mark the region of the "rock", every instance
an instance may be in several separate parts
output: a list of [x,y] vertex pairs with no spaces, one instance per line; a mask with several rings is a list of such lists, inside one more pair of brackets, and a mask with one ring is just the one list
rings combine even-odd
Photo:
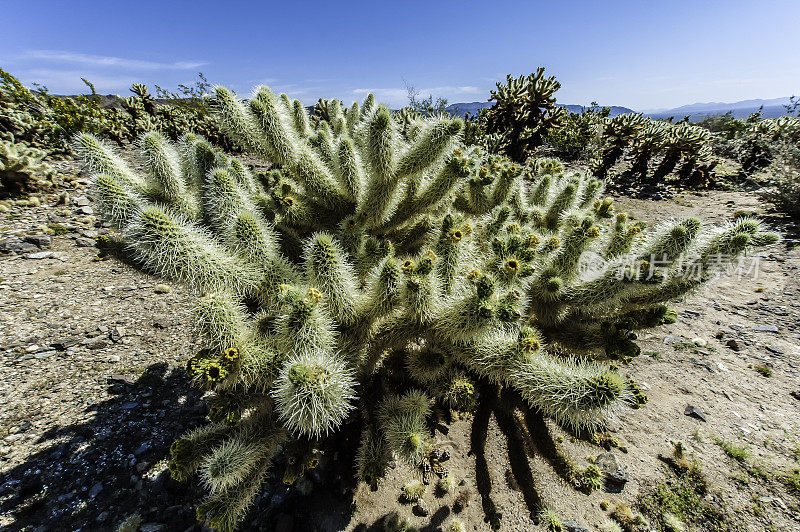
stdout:
[[674,337],[672,336],[668,336],[664,338],[663,343],[667,344],[670,343],[679,343],[684,341],[680,338]]
[[784,355],[784,352],[778,348],[771,346],[767,345],[766,344],[765,349],[770,352],[777,355]]
[[161,532],[167,529],[166,528],[165,525],[157,523],[146,523],[139,526],[139,532]]
[[589,529],[580,524],[575,521],[570,520],[566,520],[561,522],[563,530],[567,532],[590,532]]
[[628,475],[626,471],[622,466],[617,457],[612,452],[607,452],[600,455],[596,458],[595,463],[600,470],[605,474],[605,486],[607,492],[614,493],[620,493],[623,489],[628,480]]
[[145,453],[150,447],[148,443],[144,442],[134,451],[134,455],[136,456],[140,456],[140,455]]
[[755,331],[760,332],[770,332],[777,333],[779,329],[775,326],[771,325],[769,326],[759,326],[754,328]]
[[110,344],[106,340],[101,338],[97,338],[86,344],[86,347],[91,350],[98,350],[106,348]]
[[422,517],[426,517],[430,515],[430,511],[427,506],[424,500],[419,500],[417,504],[412,507],[412,512],[415,516]]
[[122,410],[129,410],[137,407],[139,403],[133,402],[129,402],[120,406],[121,411]]
[[56,350],[47,350],[49,351],[44,351],[36,353],[32,356],[37,359],[41,359],[48,358],[56,354]]
[[89,199],[84,196],[84,197],[77,198],[74,200],[74,204],[79,207],[89,206],[91,204],[90,203]]
[[165,329],[169,327],[169,323],[165,320],[161,319],[153,321],[153,327],[159,329]]
[[135,468],[137,472],[137,473],[141,474],[142,473],[148,469],[150,465],[149,462],[144,461],[136,464]]
[[90,206],[86,205],[88,206],[84,206],[77,208],[76,213],[84,215],[93,215],[94,213],[94,209]]
[[0,252],[20,254],[24,252],[35,248],[36,246],[28,242],[24,242],[21,238],[15,237],[8,237],[0,241]]
[[692,339],[692,343],[699,347],[704,347],[709,343],[705,339],[697,337]]
[[741,347],[739,343],[736,339],[728,339],[726,342],[726,346],[731,349],[737,352],[741,350]]
[[108,379],[112,383],[123,383],[128,385],[132,384],[136,381],[136,377],[129,375],[116,374],[112,374]]
[[694,417],[699,420],[705,422],[707,421],[705,414],[698,408],[692,405],[687,405],[684,411],[684,415]]
[[87,238],[80,237],[75,239],[75,242],[78,247],[92,247],[96,244],[95,240]]
[[27,259],[31,259],[38,260],[52,257],[55,254],[51,251],[40,251],[42,252],[31,253],[25,256]]
[[165,294],[171,292],[171,288],[168,285],[164,284],[157,284],[154,290],[156,294]]
[[78,344],[80,340],[76,337],[72,337],[52,343],[51,346],[57,350],[64,351],[70,347],[74,346]]
[[47,235],[29,235],[23,238],[25,241],[34,245],[41,249],[49,248],[52,244],[52,238]]
[[103,486],[102,482],[97,482],[97,483],[93,485],[89,492],[89,496],[90,498],[94,498],[98,496],[101,492],[103,490]]
[[126,331],[124,327],[116,327],[110,331],[109,337],[112,341],[116,343],[120,341],[125,335]]

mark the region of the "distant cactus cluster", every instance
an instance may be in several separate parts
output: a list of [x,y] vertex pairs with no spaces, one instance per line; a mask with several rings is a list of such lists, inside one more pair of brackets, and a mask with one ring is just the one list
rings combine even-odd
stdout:
[[[769,160],[769,181],[763,195],[779,209],[795,217],[800,216],[800,118],[794,117],[784,117],[774,120],[765,120],[758,123],[760,131],[757,135],[765,135],[770,139],[766,144],[768,150],[760,153]],[[757,145],[763,145],[755,141],[750,141]],[[744,140],[743,145],[748,141]]]
[[568,114],[565,108],[557,106],[554,94],[560,89],[561,85],[553,76],[545,77],[543,67],[539,67],[536,72],[526,76],[514,77],[508,74],[506,84],[496,83],[497,90],[491,91],[490,101],[494,100],[495,104],[485,112],[486,134],[499,136],[492,142],[499,145],[501,152],[516,162],[523,162],[535,149],[543,144],[548,133],[562,126]]
[[675,124],[669,122],[652,120],[637,114],[624,114],[606,119],[601,139],[602,149],[593,166],[596,177],[606,178],[614,165],[623,158],[629,163],[628,169],[613,178],[616,183],[630,178],[638,183],[651,186],[662,184],[667,181],[676,186],[690,188],[701,188],[711,184],[713,176],[712,172],[717,163],[710,144],[711,134],[706,129],[683,122]]
[[[446,453],[438,448],[431,430],[433,406],[469,410],[481,403],[480,387],[493,382],[519,395],[530,410],[576,430],[600,427],[624,405],[638,405],[646,400],[633,381],[608,362],[638,354],[631,331],[675,319],[665,305],[709,281],[747,249],[777,241],[754,220],[742,218],[721,226],[707,226],[693,218],[662,223],[649,233],[602,197],[603,182],[585,174],[567,174],[556,160],[523,166],[478,147],[463,147],[461,120],[438,117],[395,117],[372,96],[347,108],[331,99],[313,122],[303,104],[260,86],[247,101],[219,86],[213,103],[220,127],[236,144],[272,166],[270,172],[255,175],[243,161],[222,152],[197,135],[185,135],[176,145],[156,131],[140,137],[140,172],[93,135],[80,135],[75,142],[94,178],[98,205],[142,268],[158,276],[184,283],[200,294],[195,311],[197,328],[206,345],[186,366],[196,384],[210,390],[209,424],[185,435],[172,445],[170,467],[173,477],[184,480],[197,472],[211,494],[198,508],[198,518],[221,530],[234,530],[274,462],[284,469],[283,480],[289,485],[317,464],[312,450],[345,423],[361,424],[362,436],[354,468],[361,481],[376,485],[393,459],[403,461],[425,475],[447,476]],[[684,253],[695,257],[700,274],[686,277],[677,260]],[[424,493],[425,484],[409,483],[403,491],[410,501]],[[551,95],[554,86],[539,75],[529,82]],[[585,268],[588,256],[598,260],[595,268]],[[565,467],[571,477],[590,478]]]
[[119,107],[103,105],[103,97],[97,94],[92,83],[83,79],[91,94],[71,97],[51,96],[46,88],[37,86],[34,91],[26,87],[10,73],[0,69],[0,138],[13,142],[21,142],[50,154],[62,154],[70,151],[70,140],[77,133],[83,132],[97,134],[122,144],[132,142],[147,131],[159,131],[175,141],[186,132],[198,133],[216,145],[230,148],[231,144],[211,117],[206,102],[201,98],[203,90],[211,87],[202,77],[195,87],[181,86],[180,95],[159,89],[162,101],[158,102],[143,84],[134,84],[130,90],[135,94],[130,97],[118,97]]
[[52,178],[53,170],[47,163],[41,162],[46,154],[42,151],[22,144],[4,140],[0,140],[0,197],[15,195],[24,192],[29,192],[46,183]]
[[778,118],[759,120],[758,117],[750,117],[742,130],[732,141],[733,152],[745,173],[752,173],[766,168],[775,160],[778,153],[787,147],[800,145],[800,117],[786,116]]

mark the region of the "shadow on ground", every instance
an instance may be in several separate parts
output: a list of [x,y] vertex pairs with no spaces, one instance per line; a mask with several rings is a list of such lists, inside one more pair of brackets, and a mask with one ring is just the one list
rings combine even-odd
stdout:
[[[11,521],[4,530],[35,530],[39,532],[62,530],[113,530],[128,516],[139,513],[142,524],[152,524],[151,530],[176,531],[202,530],[196,521],[194,507],[205,496],[201,484],[195,477],[184,484],[171,479],[165,463],[172,441],[187,430],[205,423],[206,408],[201,399],[201,392],[193,388],[184,370],[180,368],[169,370],[165,364],[153,364],[138,378],[119,375],[108,380],[110,398],[87,408],[96,415],[88,422],[56,427],[43,434],[37,442],[46,444],[45,448],[27,458],[25,462],[0,475],[0,515]],[[311,480],[316,488],[305,498],[297,487],[284,487],[280,482],[281,470],[273,472],[242,526],[243,530],[337,531],[345,527],[350,517],[354,484],[352,471],[342,472],[337,466],[342,463],[352,464],[352,457],[330,456],[329,467],[319,467]],[[354,442],[338,442],[345,448],[355,448]]]

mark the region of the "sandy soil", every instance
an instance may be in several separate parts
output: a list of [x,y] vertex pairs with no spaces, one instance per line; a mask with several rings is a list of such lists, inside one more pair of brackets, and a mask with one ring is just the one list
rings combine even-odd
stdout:
[[[489,530],[485,510],[493,505],[502,516],[503,530],[538,530],[529,513],[530,485],[508,461],[523,449],[538,497],[561,516],[591,530],[599,530],[607,514],[600,503],[621,501],[633,507],[667,475],[659,454],[669,454],[672,440],[682,440],[706,473],[713,501],[731,517],[730,527],[751,530],[795,530],[800,528],[799,493],[790,491],[778,476],[797,467],[795,453],[800,437],[800,398],[800,251],[793,250],[795,229],[788,221],[776,217],[769,220],[789,239],[757,256],[758,275],[727,277],[676,305],[679,322],[643,332],[639,339],[644,354],[620,369],[640,381],[650,400],[643,409],[624,411],[610,432],[624,449],[599,447],[549,427],[564,438],[564,448],[579,466],[610,452],[628,480],[620,494],[601,490],[587,496],[572,489],[527,441],[511,443],[490,411],[480,411],[471,419],[454,420],[435,436],[453,455],[447,465],[457,485],[453,493],[441,495],[430,489],[424,500],[428,515],[421,517],[399,499],[401,485],[415,475],[405,467],[394,468],[376,491],[354,484],[336,456],[328,456],[317,473],[292,488],[267,490],[257,501],[243,528],[265,530],[382,530],[382,518],[395,509],[423,530],[437,530],[458,516],[472,530]],[[91,239],[104,231],[84,202],[86,179],[64,184],[71,194],[67,205],[57,205],[58,195],[42,194],[40,206],[12,206],[9,213],[0,213],[0,240],[33,235],[43,226],[61,225],[51,245],[33,238],[24,251],[0,256],[0,528],[11,530],[109,530],[133,513],[141,515],[144,530],[196,530],[193,505],[202,495],[198,486],[173,482],[164,470],[169,443],[184,430],[203,422],[205,410],[198,393],[190,388],[182,366],[198,347],[188,326],[192,295],[141,273],[113,259],[99,260]],[[764,207],[751,193],[714,191],[657,201],[617,198],[617,207],[643,219],[693,215],[719,222],[739,210],[762,212]],[[715,438],[748,448],[749,457],[741,463],[727,456]],[[492,492],[476,478],[476,462],[485,460]],[[456,516],[453,508],[456,497],[467,491],[470,503]],[[472,448],[472,429],[486,434],[486,448]],[[688,404],[700,408],[707,421],[683,414]],[[75,164],[66,160],[59,170],[76,174]],[[771,369],[770,378],[756,372],[758,365]],[[343,445],[355,446],[354,437],[344,436]],[[754,466],[775,476],[753,474]]]

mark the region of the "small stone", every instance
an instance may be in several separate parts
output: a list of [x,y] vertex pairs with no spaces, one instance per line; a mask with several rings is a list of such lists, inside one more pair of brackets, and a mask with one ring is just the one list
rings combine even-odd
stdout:
[[125,335],[126,331],[124,327],[116,327],[112,329],[109,336],[112,341],[116,343],[120,341]]
[[75,205],[80,207],[89,206],[90,202],[88,198],[85,197],[75,198],[74,203]]
[[628,475],[616,456],[612,452],[607,452],[600,455],[596,458],[595,463],[600,470],[605,474],[605,483],[606,491],[613,493],[620,493],[623,489],[628,480]]
[[132,384],[136,381],[136,377],[129,375],[116,374],[112,374],[108,380],[113,383],[123,383],[128,385]]
[[54,253],[51,251],[40,251],[42,252],[31,253],[25,256],[27,259],[31,259],[38,260],[52,257]]
[[569,532],[590,532],[589,529],[580,524],[575,521],[570,520],[562,521],[562,527],[564,531]]
[[770,352],[777,355],[784,355],[784,352],[778,348],[771,346],[767,345],[766,344],[765,349]]
[[771,325],[769,326],[763,326],[755,327],[754,330],[758,332],[770,332],[777,333],[779,329],[775,326]]
[[0,241],[0,252],[7,253],[14,253],[18,254],[36,247],[34,245],[28,242],[24,242],[20,237],[8,237]]
[[89,496],[90,498],[94,498],[98,496],[103,489],[103,485],[101,482],[97,482],[97,483],[93,485],[89,492]]
[[698,408],[692,405],[687,405],[683,413],[687,416],[694,417],[699,420],[705,422],[707,421],[704,413]]
[[98,350],[106,348],[110,344],[106,340],[101,338],[97,338],[87,344],[86,343],[86,347],[91,350]]
[[139,526],[139,532],[161,532],[167,529],[166,528],[165,525],[157,523],[146,523]]
[[34,358],[39,359],[49,358],[50,357],[56,354],[56,350],[49,350],[47,351],[40,352],[33,354]]
[[76,238],[75,241],[77,247],[92,247],[96,244],[95,240],[81,237],[82,238]]
[[168,285],[164,284],[157,284],[154,290],[156,294],[165,294],[171,292],[171,288]]
[[736,339],[728,339],[726,342],[726,346],[731,349],[737,352],[741,350],[741,347],[739,343]]
[[49,248],[52,244],[52,238],[47,235],[31,235],[24,237],[25,241],[34,245],[41,249]]
[[692,343],[699,347],[704,347],[709,343],[705,339],[697,337],[692,339]]
[[75,337],[71,337],[73,338],[68,338],[51,344],[51,347],[55,348],[56,350],[63,351],[69,348],[78,344],[80,340]]
[[684,341],[680,338],[675,337],[671,336],[666,336],[662,342],[666,344],[671,343],[679,343]]
[[139,403],[133,402],[129,402],[120,406],[120,409],[125,410],[130,410],[137,407]]
[[153,327],[159,329],[165,329],[169,327],[169,323],[165,320],[161,319],[153,321]]
[[92,207],[87,205],[88,206],[83,206],[78,208],[76,211],[78,214],[87,215],[92,215],[94,214],[94,210]]

